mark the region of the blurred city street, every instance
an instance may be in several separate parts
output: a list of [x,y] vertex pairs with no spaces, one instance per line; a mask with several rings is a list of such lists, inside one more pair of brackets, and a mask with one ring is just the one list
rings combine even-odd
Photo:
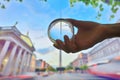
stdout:
[[114,80],[115,79],[120,80],[120,72],[119,68],[120,62],[118,61],[114,61],[114,60],[106,64],[101,65],[97,65],[93,67],[89,68],[92,72],[89,71],[89,73],[85,72],[87,73],[73,72],[69,72],[61,73],[62,74],[58,73],[55,73],[51,75],[40,76],[36,77],[41,80],[110,80],[110,79]]
[[40,76],[36,77],[39,79],[37,80],[108,80],[108,79],[95,76],[90,74],[84,73],[85,74],[77,73],[65,73],[59,74],[61,73],[57,73],[55,74],[54,74],[50,76],[46,76],[42,77]]
[[120,0],[0,0],[0,80],[120,80]]

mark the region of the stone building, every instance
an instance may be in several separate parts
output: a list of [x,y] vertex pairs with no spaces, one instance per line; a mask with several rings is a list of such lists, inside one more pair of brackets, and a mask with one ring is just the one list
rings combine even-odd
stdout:
[[120,44],[120,38],[113,38],[111,39],[107,39],[101,42],[95,46],[94,47],[88,54],[88,62],[89,60],[88,64],[89,66],[94,64],[108,62],[111,60],[116,59],[114,58],[119,58],[120,56],[120,48],[119,50]]
[[0,27],[0,74],[8,76],[6,75],[15,75],[22,74],[24,72],[28,72],[33,69],[30,68],[34,68],[29,64],[33,64],[31,63],[35,62],[31,60],[35,58],[32,58],[36,56],[33,55],[33,51],[35,51],[35,49],[29,37],[26,35],[21,34],[19,30],[14,26],[11,26],[7,27]]
[[77,68],[78,67],[79,68],[84,65],[86,65],[88,61],[87,54],[81,53],[80,53],[76,59],[71,63],[72,67]]

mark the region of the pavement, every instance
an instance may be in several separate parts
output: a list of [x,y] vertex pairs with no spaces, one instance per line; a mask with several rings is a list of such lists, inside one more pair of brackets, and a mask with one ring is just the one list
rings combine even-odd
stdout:
[[15,75],[5,76],[0,76],[0,80],[36,80],[37,74],[33,72],[26,72],[28,73],[24,73],[21,75],[13,76]]
[[0,80],[34,80],[34,77],[26,75],[20,75],[18,76],[6,76],[0,77]]
[[38,78],[42,77],[41,78],[44,77],[45,77],[55,74],[52,72],[43,72],[39,73],[33,72],[25,72],[27,73],[23,73],[22,75],[12,76],[14,75],[8,76],[0,76],[0,80],[41,80],[37,78],[39,77],[38,76],[40,77]]

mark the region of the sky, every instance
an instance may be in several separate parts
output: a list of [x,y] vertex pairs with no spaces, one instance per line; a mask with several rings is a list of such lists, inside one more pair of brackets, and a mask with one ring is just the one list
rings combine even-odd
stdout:
[[[104,4],[104,11],[102,12],[102,16],[100,20],[96,19],[96,17],[98,12],[98,8],[94,9],[91,5],[87,6],[81,2],[74,4],[74,7],[70,7],[70,5],[69,0],[49,0],[46,2],[45,2],[38,0],[23,0],[23,2],[22,3],[18,2],[15,1],[17,0],[12,0],[12,1],[8,3],[6,2],[5,1],[6,9],[0,9],[0,26],[14,26],[17,21],[18,23],[16,26],[18,29],[22,34],[27,34],[29,31],[29,36],[31,39],[36,50],[35,52],[34,52],[37,58],[38,59],[42,59],[44,60],[48,63],[53,66],[58,66],[59,64],[59,50],[53,47],[53,43],[49,40],[48,35],[47,33],[49,24],[54,20],[58,18],[72,18],[80,20],[91,21],[93,21],[105,24],[109,23],[113,23],[117,22],[120,18],[120,14],[119,16],[120,10],[115,14],[115,18],[111,20],[109,20],[109,16],[112,14],[110,10],[110,6],[109,6],[106,4]],[[65,66],[66,66],[75,59],[76,59],[78,55],[82,52],[87,53],[88,51],[92,49],[86,49],[88,50],[83,50],[77,53],[73,54],[72,53],[68,54],[63,51],[62,52],[62,65]]]

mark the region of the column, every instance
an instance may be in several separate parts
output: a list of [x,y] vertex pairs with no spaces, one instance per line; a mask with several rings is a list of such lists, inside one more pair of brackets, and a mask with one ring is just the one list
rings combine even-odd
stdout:
[[26,72],[27,70],[26,71],[27,67],[27,62],[29,57],[27,52],[26,57],[26,58],[24,62],[24,67],[23,72]]
[[18,55],[16,59],[15,66],[13,74],[16,75],[19,65],[22,54],[23,49],[21,47],[18,53]]
[[7,52],[10,45],[10,41],[6,41],[0,53],[0,67],[1,65],[3,60]]
[[30,57],[30,53],[27,54],[28,56],[26,63],[26,66],[24,71],[27,72],[28,72],[29,64]]
[[10,56],[8,62],[3,71],[3,74],[8,75],[10,74],[10,72],[12,65],[13,60],[17,49],[17,45],[15,44],[10,54]]
[[30,72],[31,68],[31,64],[32,56],[30,53],[30,57],[28,65],[28,70],[26,71]]
[[26,57],[27,51],[25,51],[22,57],[22,59],[20,67],[20,74],[23,72],[24,64]]

